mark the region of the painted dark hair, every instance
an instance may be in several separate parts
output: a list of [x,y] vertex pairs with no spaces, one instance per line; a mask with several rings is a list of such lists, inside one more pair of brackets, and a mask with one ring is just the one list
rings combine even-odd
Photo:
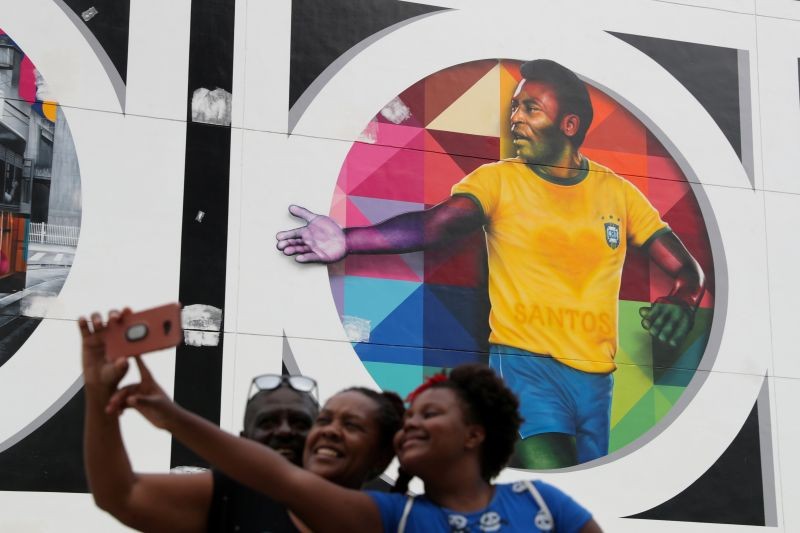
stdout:
[[555,61],[544,59],[537,59],[521,64],[520,71],[525,80],[543,82],[552,85],[557,94],[561,116],[568,114],[574,114],[579,118],[580,122],[578,130],[570,139],[573,145],[577,148],[581,146],[593,119],[593,110],[588,91],[584,82],[579,79],[575,73]]

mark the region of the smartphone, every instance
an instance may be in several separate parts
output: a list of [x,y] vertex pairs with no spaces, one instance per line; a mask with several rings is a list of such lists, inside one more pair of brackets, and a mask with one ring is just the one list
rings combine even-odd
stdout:
[[179,303],[171,303],[165,305],[130,314],[118,321],[110,322],[106,330],[106,356],[110,360],[137,355],[168,348],[178,345],[183,340],[183,333],[181,321],[181,307]]

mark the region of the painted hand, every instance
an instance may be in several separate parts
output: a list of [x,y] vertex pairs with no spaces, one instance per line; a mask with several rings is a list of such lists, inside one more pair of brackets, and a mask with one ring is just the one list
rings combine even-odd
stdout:
[[167,429],[170,414],[174,412],[175,405],[154,379],[150,372],[143,362],[140,356],[135,356],[135,361],[140,374],[140,383],[129,385],[117,390],[109,400],[106,409],[106,413],[112,415],[119,415],[127,408],[134,408],[156,427],[163,429]]
[[302,227],[280,232],[276,236],[278,249],[288,256],[295,256],[296,261],[302,263],[312,262],[327,263],[334,263],[344,258],[347,254],[345,235],[341,227],[330,217],[316,214],[300,206],[293,205],[288,208],[291,214],[306,221],[306,225]]
[[666,298],[658,298],[651,307],[644,307],[639,310],[642,321],[642,327],[658,340],[674,348],[681,344],[693,326],[694,318],[694,310],[682,303],[676,303]]
[[[103,323],[102,316],[95,311],[88,320],[84,317],[80,317],[78,322],[82,340],[82,357],[84,384],[109,396],[116,390],[118,384],[128,370],[128,361],[124,358],[109,362],[106,358],[106,345],[105,340],[107,325]],[[131,313],[130,308],[125,308],[121,313],[115,310],[109,312],[108,322],[120,321],[123,316]]]

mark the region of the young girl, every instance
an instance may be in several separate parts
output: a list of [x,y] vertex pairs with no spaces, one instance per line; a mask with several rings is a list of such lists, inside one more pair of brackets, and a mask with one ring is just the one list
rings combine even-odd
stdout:
[[[449,377],[435,377],[414,392],[402,429],[394,437],[394,447],[404,471],[423,480],[426,495],[414,498],[397,493],[385,494],[343,488],[293,465],[271,450],[223,432],[216,426],[174,404],[159,390],[145,387],[141,393],[135,386],[118,392],[112,403],[136,408],[155,425],[171,432],[174,436],[228,475],[286,505],[316,532],[445,532],[546,531],[596,533],[602,531],[586,510],[556,488],[538,481],[495,485],[490,481],[503,468],[512,453],[520,421],[517,399],[491,370],[477,365],[466,365],[454,369]],[[310,445],[311,452],[334,462],[338,460],[339,449]]]

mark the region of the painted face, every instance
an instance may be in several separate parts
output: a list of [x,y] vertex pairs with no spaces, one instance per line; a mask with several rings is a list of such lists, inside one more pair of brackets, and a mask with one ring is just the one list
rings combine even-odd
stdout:
[[386,451],[380,449],[379,407],[374,401],[363,394],[355,391],[346,391],[338,394],[329,399],[323,407],[309,433],[304,451],[303,464],[306,469],[340,485],[353,488],[359,488],[377,468],[383,466]]
[[461,400],[453,390],[446,388],[431,388],[418,395],[405,414],[404,424],[401,430],[395,435],[394,442],[395,451],[401,464],[408,472],[418,476],[424,480],[428,474],[435,475],[441,465],[450,463],[455,459],[459,459],[464,453],[469,436],[469,431],[472,426],[466,422]]
[[514,93],[511,103],[511,132],[517,155],[527,163],[544,165],[556,163],[570,141],[563,133],[559,126],[560,116],[559,104],[556,93],[551,85],[543,82],[522,80]]
[[259,393],[249,402],[246,411],[244,428],[242,436],[259,442],[275,450],[295,464],[300,464],[305,441],[313,422],[316,409],[310,398],[288,387],[282,387],[272,391]]

